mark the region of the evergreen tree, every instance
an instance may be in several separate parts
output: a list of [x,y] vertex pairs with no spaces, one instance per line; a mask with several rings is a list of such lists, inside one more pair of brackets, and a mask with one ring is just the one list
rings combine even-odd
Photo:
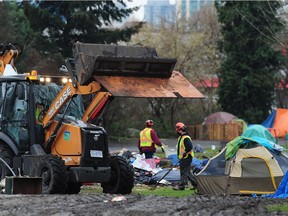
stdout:
[[[33,48],[34,39],[37,37],[37,32],[34,32],[30,27],[30,23],[27,19],[24,13],[23,9],[19,8],[16,2],[12,1],[2,1],[0,4],[0,21],[1,25],[0,34],[0,43],[6,44],[10,43],[15,44],[17,48],[21,48],[20,50],[26,49],[18,58],[16,62],[16,66],[19,73],[28,72],[31,65],[33,61],[30,60],[31,59],[36,60],[35,54]],[[26,58],[29,59],[29,61],[24,62]]]
[[219,103],[224,111],[232,113],[240,118],[244,119],[250,123],[262,123],[268,115],[274,103],[274,88],[277,81],[277,76],[283,60],[280,53],[275,50],[275,45],[274,37],[276,32],[280,30],[282,26],[275,16],[277,8],[280,6],[278,1],[221,1],[216,4],[219,22],[222,24],[221,29],[223,40],[220,46],[224,57],[218,75],[220,79],[219,94]]
[[89,43],[116,43],[119,41],[126,41],[130,40],[131,35],[137,32],[143,23],[139,23],[133,26],[122,29],[111,28],[110,26],[114,21],[119,22],[130,15],[134,11],[138,9],[137,7],[133,8],[127,8],[123,0],[118,0],[116,1],[24,1],[21,3],[26,15],[29,20],[34,31],[41,32],[41,37],[37,38],[38,49],[42,50],[43,52],[54,53],[58,51],[65,57],[71,56],[72,48],[72,44],[77,41]]

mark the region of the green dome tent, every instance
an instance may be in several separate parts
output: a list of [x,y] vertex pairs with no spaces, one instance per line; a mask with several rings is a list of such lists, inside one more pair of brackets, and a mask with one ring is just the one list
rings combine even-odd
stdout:
[[277,189],[284,175],[288,169],[288,157],[286,153],[282,151],[284,149],[275,142],[275,138],[270,136],[267,129],[260,125],[254,125],[247,128],[247,130],[240,136],[229,142],[225,148],[218,154],[214,157],[210,159],[206,165],[196,176],[198,184],[197,189],[200,194],[224,195],[231,194],[273,194]]

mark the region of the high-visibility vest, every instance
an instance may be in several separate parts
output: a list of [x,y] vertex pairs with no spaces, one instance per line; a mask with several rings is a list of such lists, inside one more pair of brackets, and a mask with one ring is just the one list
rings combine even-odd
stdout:
[[152,129],[150,128],[147,128],[143,129],[140,133],[140,147],[151,147],[153,142],[152,138],[151,137],[151,133],[150,133]]
[[[184,136],[179,136],[178,141],[176,148],[177,148],[178,159],[182,159],[184,151],[185,152],[186,152],[185,150],[184,139],[186,138],[190,139],[190,140],[192,144],[192,140],[191,137],[187,135],[182,135]],[[191,151],[189,151],[185,157],[186,158],[189,156],[187,155],[192,155],[190,156],[194,157],[194,153],[191,149]]]

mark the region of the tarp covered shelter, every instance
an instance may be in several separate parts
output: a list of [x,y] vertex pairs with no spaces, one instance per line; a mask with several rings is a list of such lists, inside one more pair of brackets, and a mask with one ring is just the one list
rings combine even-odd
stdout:
[[232,114],[231,114],[227,112],[218,112],[214,113],[206,117],[204,122],[202,123],[205,124],[223,124],[237,119],[237,117]]
[[288,109],[283,109],[277,108],[276,110],[272,112],[262,124],[265,127],[269,130],[274,137],[281,138],[285,138],[286,134],[288,134]]
[[240,136],[229,142],[224,149],[208,161],[207,165],[197,174],[198,187],[198,192],[201,194],[226,195],[231,194],[273,194],[276,190],[284,175],[288,169],[288,155],[283,152],[283,148],[274,142],[274,137],[269,137],[267,129],[260,125],[252,125]]

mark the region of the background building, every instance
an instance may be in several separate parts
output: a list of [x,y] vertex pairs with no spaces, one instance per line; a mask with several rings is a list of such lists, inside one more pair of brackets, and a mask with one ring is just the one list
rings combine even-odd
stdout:
[[194,14],[200,10],[205,6],[209,5],[214,4],[214,0],[176,0],[176,10],[177,18],[180,19],[185,18],[183,19],[188,19],[192,17],[193,15]]
[[162,24],[166,22],[175,22],[175,5],[172,4],[171,5],[169,0],[157,0],[159,1],[152,0],[148,0],[146,5],[144,5],[144,21],[148,23],[149,24],[156,26]]

